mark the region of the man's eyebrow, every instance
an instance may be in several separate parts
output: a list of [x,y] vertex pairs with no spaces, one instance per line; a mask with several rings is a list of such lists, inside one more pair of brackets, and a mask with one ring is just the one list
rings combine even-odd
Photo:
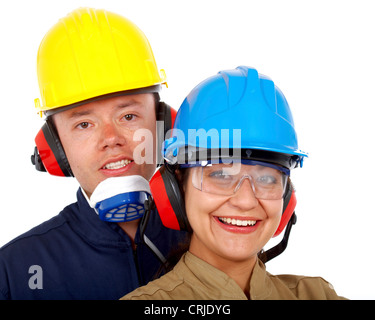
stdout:
[[117,106],[117,109],[121,109],[133,106],[139,107],[143,107],[143,104],[135,100],[129,100],[129,101],[121,103]]
[[[128,107],[135,106],[138,108],[140,108],[144,107],[143,104],[138,101],[134,100],[128,100],[130,101],[123,102],[117,105],[116,108],[120,110]],[[72,110],[71,115],[70,113],[69,118],[73,119],[76,118],[89,115],[93,113],[93,110],[89,109],[85,110]]]
[[74,110],[69,116],[69,118],[77,118],[83,116],[89,115],[93,112],[90,110],[84,110],[80,111],[78,110]]

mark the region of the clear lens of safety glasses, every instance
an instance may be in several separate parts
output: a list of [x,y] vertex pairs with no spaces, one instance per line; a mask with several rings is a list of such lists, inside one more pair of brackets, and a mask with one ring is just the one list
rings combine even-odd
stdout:
[[289,170],[283,168],[275,165],[265,163],[260,164],[254,161],[250,164],[236,163],[228,164],[209,164],[205,166],[201,166],[192,168],[192,183],[195,188],[207,193],[222,195],[232,195],[239,189],[246,179],[250,181],[255,197],[259,199],[266,199],[271,200],[282,199],[285,189],[287,178],[289,174]]

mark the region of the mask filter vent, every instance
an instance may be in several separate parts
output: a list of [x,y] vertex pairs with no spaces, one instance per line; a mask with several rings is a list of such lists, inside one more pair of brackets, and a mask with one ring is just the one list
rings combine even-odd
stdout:
[[111,222],[126,222],[141,218],[145,213],[144,204],[145,202],[151,194],[148,181],[140,176],[128,176],[122,177],[109,178],[100,183],[94,191],[89,201],[90,206],[95,209],[101,220]]

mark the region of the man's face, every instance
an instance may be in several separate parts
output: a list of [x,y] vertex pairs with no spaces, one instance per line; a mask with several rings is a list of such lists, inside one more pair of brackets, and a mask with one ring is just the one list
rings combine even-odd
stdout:
[[93,102],[55,114],[53,118],[62,144],[74,175],[89,197],[99,183],[109,177],[136,175],[140,175],[149,180],[154,172],[156,165],[154,148],[156,131],[155,101],[152,94],[140,94],[115,97]]

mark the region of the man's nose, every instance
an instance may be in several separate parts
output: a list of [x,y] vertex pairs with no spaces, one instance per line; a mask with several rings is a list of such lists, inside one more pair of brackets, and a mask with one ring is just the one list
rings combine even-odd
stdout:
[[126,139],[125,134],[116,124],[112,123],[107,123],[103,125],[102,130],[100,130],[100,149],[104,149],[122,146],[126,144]]

